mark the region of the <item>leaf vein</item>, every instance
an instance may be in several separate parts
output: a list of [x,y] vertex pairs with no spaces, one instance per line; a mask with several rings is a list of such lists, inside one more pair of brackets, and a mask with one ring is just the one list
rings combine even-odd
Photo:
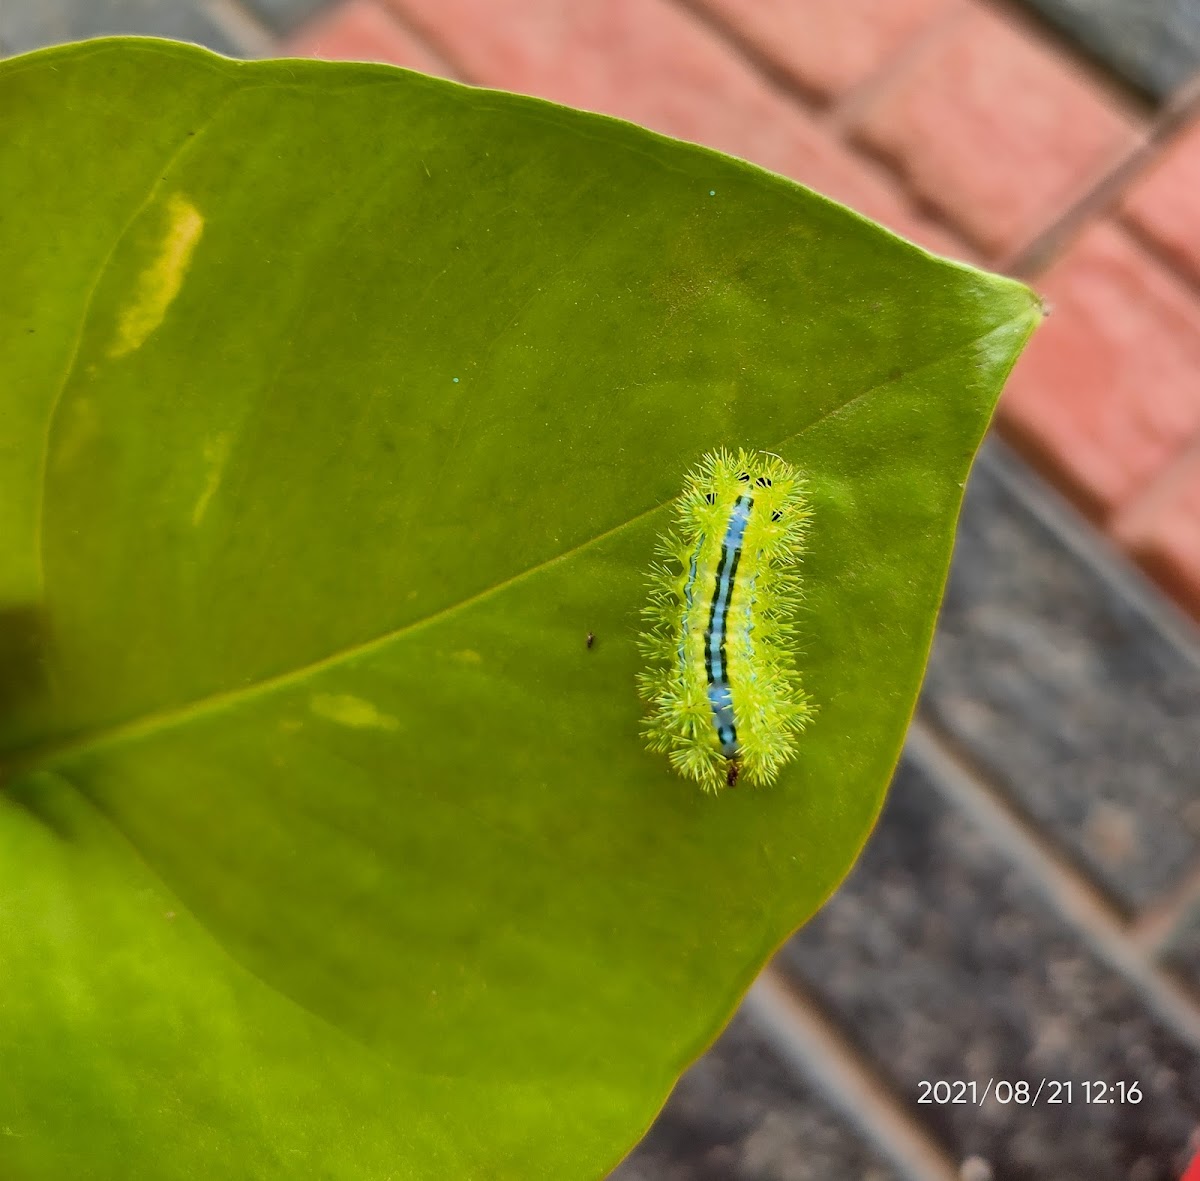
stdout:
[[[615,525],[494,584],[423,617],[366,640],[345,647],[309,663],[237,688],[218,692],[185,703],[34,748],[8,764],[8,773],[18,773],[40,766],[50,766],[93,750],[132,741],[185,724],[192,720],[218,712],[300,682],[346,662],[376,652],[397,641],[435,625],[624,532],[673,504],[674,497],[648,508]],[[899,380],[888,377],[846,399],[773,445],[783,447]],[[1015,318],[993,326],[960,345],[905,372],[904,377],[909,378],[975,348],[993,334],[1007,329],[1017,322]]]

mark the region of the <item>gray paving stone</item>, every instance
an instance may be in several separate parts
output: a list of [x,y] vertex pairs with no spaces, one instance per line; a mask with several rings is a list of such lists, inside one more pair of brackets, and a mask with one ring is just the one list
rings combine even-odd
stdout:
[[[971,820],[945,801],[920,767],[904,759],[879,825],[850,880],[780,954],[779,966],[802,981],[865,1055],[884,1069],[892,1086],[954,1158],[982,1157],[1002,1181],[1174,1181],[1181,1173],[1188,1139],[1200,1114],[1200,1062],[1193,1050],[1149,1013],[1130,985],[1097,960]],[[1072,1083],[1072,1103],[1048,1103],[1055,1090],[1044,1088],[1037,1104],[998,1103],[995,1089],[982,1104],[919,1104],[922,1080],[973,1081],[981,1095],[989,1079],[1030,1083],[1034,1092],[1043,1078]],[[1143,1100],[1135,1105],[1085,1103],[1084,1081],[1139,1083]]]
[[745,1018],[737,1017],[707,1054],[684,1075],[657,1121],[637,1148],[612,1175],[611,1181],[848,1181],[901,1181],[898,1175],[818,1096],[791,1075]]
[[251,12],[268,28],[280,37],[290,34],[325,8],[332,7],[333,0],[242,0],[244,7]]
[[0,0],[0,53],[13,54],[55,44],[105,35],[132,34],[165,37],[197,43],[229,56],[237,56],[238,49],[224,32],[204,11],[200,5],[183,0]]
[[1123,903],[1137,908],[1175,881],[1200,855],[1200,662],[1190,644],[1161,630],[1148,599],[1143,606],[1122,579],[1063,538],[1072,530],[1065,513],[1046,500],[1025,469],[997,445],[990,445],[972,477],[957,538],[955,557],[922,699],[923,714]]
[[1022,0],[1097,59],[1145,93],[1158,99],[1166,98],[1200,68],[1200,4],[1195,0]]

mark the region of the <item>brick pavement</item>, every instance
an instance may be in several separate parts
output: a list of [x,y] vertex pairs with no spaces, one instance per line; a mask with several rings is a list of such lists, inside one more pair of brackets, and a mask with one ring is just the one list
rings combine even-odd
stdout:
[[[225,53],[282,52],[380,60],[605,111],[742,155],[837,197],[934,250],[1018,273],[1044,292],[1054,312],[1013,374],[998,427],[1026,462],[994,442],[973,477],[937,642],[907,759],[867,854],[833,902],[788,945],[733,1027],[687,1076],[621,1178],[849,1178],[1154,1180],[1179,1177],[1200,1112],[1200,811],[1196,730],[1200,659],[1195,631],[1145,579],[1200,617],[1200,3],[1184,0],[513,0],[7,0],[0,12],[0,48],[7,52],[100,32],[141,32],[199,40]],[[922,1078],[1071,1078],[1078,1090],[1069,1108],[918,1104]],[[1138,1079],[1147,1098],[1137,1107],[1082,1104],[1078,1088],[1087,1079]],[[1028,462],[1073,502],[1081,517],[1040,484]]]

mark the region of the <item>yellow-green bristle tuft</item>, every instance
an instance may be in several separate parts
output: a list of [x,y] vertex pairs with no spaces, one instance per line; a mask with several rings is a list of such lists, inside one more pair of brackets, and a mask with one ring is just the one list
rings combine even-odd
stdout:
[[639,692],[651,709],[643,728],[650,750],[667,754],[674,770],[714,793],[735,781],[766,786],[795,754],[798,736],[811,720],[815,709],[803,690],[794,655],[795,619],[803,595],[799,571],[811,514],[800,473],[780,457],[764,453],[719,451],[705,456],[687,478],[676,506],[675,527],[660,539],[650,577],[650,593],[641,648],[652,665],[638,680]]

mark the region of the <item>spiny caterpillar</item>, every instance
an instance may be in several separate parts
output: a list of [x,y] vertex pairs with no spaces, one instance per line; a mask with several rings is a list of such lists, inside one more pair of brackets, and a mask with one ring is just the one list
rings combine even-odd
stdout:
[[793,619],[800,600],[800,581],[795,568],[802,554],[810,515],[801,477],[788,463],[770,454],[719,451],[705,456],[689,475],[677,504],[675,528],[661,539],[656,552],[663,560],[652,567],[650,602],[643,612],[650,625],[640,644],[653,666],[638,677],[639,694],[653,709],[643,728],[650,750],[667,753],[674,769],[713,793],[742,779],[756,785],[770,784],[795,751],[796,738],[815,712],[802,689],[792,650]]

